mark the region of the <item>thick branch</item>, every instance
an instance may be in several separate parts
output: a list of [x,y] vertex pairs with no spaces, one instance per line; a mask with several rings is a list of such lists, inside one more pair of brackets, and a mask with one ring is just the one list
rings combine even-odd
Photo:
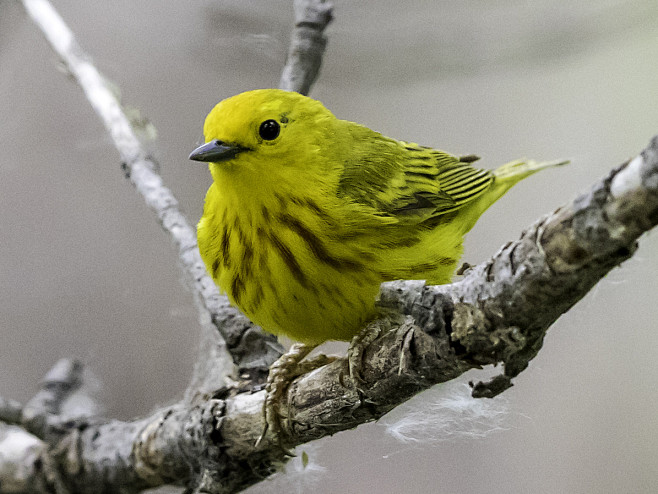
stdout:
[[42,442],[33,435],[18,427],[0,424],[0,493],[32,493],[63,492],[63,489],[56,489],[58,484],[51,481],[51,476],[46,472],[53,471],[49,467],[46,443]]
[[[368,327],[379,335],[366,349],[359,365],[359,382],[352,380],[345,357],[297,379],[288,390],[283,415],[288,442],[294,446],[375,420],[415,394],[434,385],[455,378],[467,370],[489,364],[504,363],[505,374],[489,383],[475,385],[474,396],[493,396],[511,385],[511,379],[524,369],[537,352],[550,325],[589,291],[608,271],[633,255],[638,237],[658,223],[658,136],[639,157],[614,170],[591,190],[526,229],[520,239],[503,247],[491,260],[472,269],[460,282],[442,286],[427,286],[421,281],[401,281],[382,285],[380,304],[388,313]],[[262,406],[265,392],[225,396],[209,396],[193,407],[179,405],[157,413],[150,418],[139,422],[77,425],[62,441],[62,457],[76,467],[75,483],[80,492],[91,492],[84,481],[97,482],[98,465],[84,463],[90,458],[101,459],[107,473],[124,469],[123,482],[114,484],[119,477],[106,478],[105,488],[121,488],[130,493],[129,486],[191,480],[191,474],[201,467],[205,473],[194,492],[233,492],[247,487],[271,471],[284,455],[275,440],[268,435],[257,452],[253,447],[263,428]],[[127,463],[123,452],[132,452],[132,463]],[[96,456],[95,448],[102,448],[102,456]]]

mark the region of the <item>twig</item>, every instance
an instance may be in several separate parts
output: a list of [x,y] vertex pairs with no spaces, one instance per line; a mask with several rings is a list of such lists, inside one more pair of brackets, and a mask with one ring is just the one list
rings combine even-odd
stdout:
[[67,359],[61,359],[56,363],[46,375],[42,382],[42,389],[26,404],[23,414],[29,416],[35,416],[48,414],[59,415],[62,404],[74,392],[79,388],[82,383],[82,376],[83,366],[79,361]]
[[330,2],[323,0],[295,0],[294,4],[295,14],[295,27],[293,31],[287,58],[281,77],[279,88],[285,90],[298,92],[307,95],[319,73],[323,56],[327,43],[327,39],[323,32],[332,19],[333,7]]
[[[164,230],[169,234],[177,248],[183,269],[199,302],[199,309],[203,315],[209,314],[212,322],[220,332],[236,364],[241,368],[246,366],[251,373],[264,376],[270,363],[278,357],[276,342],[274,338],[253,327],[219,292],[213,281],[208,275],[199,254],[195,231],[181,212],[176,199],[170,189],[166,187],[156,171],[159,167],[155,159],[144,150],[119,102],[87,55],[77,43],[72,32],[47,0],[23,0],[23,5],[30,16],[42,31],[73,77],[83,90],[87,98],[107,129],[122,160],[122,167],[128,178],[145,200],[147,205],[157,216]],[[260,351],[267,353],[255,356],[249,352]]]
[[[55,426],[55,429],[62,420],[60,416],[63,404],[73,396],[80,388],[82,384],[82,366],[79,362],[68,359],[60,359],[45,376],[40,391],[23,407],[17,402],[0,398],[0,421],[6,424],[19,425],[29,432],[43,440]],[[87,400],[88,406],[85,410],[77,409],[78,417],[91,415],[96,409],[92,400]]]
[[10,400],[0,397],[0,422],[9,425],[19,425],[22,419],[23,407],[18,401]]

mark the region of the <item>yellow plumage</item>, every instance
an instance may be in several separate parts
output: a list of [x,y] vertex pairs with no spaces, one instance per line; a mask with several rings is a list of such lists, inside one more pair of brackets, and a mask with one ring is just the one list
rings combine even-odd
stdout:
[[381,282],[397,279],[424,279],[435,285],[449,282],[462,253],[462,239],[483,212],[518,181],[544,167],[562,163],[511,162],[493,171],[473,168],[474,157],[461,158],[413,143],[394,140],[353,122],[338,119],[319,102],[296,93],[270,89],[246,92],[220,102],[208,115],[204,128],[206,143],[193,152],[190,159],[208,161],[213,180],[206,197],[204,212],[198,226],[199,249],[209,272],[234,305],[265,330],[313,345],[329,340],[350,340],[375,313],[375,299]]

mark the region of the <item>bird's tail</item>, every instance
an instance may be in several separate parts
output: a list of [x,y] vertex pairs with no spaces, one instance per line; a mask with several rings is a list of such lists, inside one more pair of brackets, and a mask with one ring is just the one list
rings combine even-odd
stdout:
[[460,211],[460,221],[462,228],[462,232],[465,233],[471,229],[479,217],[494,203],[499,199],[514,185],[525,178],[545,168],[563,165],[569,163],[569,160],[559,160],[540,162],[533,161],[517,160],[502,165],[493,171],[494,180],[490,188],[479,198],[467,207]]
[[545,168],[559,166],[567,164],[571,161],[567,160],[558,160],[539,162],[532,160],[525,161],[523,160],[516,160],[502,165],[493,171],[496,181],[501,181],[505,182],[509,181],[513,182],[510,186],[528,176],[536,172]]
[[539,171],[546,168],[564,165],[569,163],[569,160],[558,160],[538,162],[533,160],[517,160],[502,165],[493,171],[494,178],[494,182],[489,192],[489,200],[491,205],[496,201],[518,182]]

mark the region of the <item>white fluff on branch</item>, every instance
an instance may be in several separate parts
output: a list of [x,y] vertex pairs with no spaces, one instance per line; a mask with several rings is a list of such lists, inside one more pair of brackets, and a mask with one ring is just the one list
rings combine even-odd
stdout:
[[484,437],[494,432],[508,429],[504,425],[509,412],[508,400],[500,396],[493,399],[476,399],[471,397],[471,387],[464,381],[454,381],[436,386],[397,408],[380,421],[380,425],[384,426],[386,433],[403,443],[417,442],[432,443],[463,438],[471,439]]

